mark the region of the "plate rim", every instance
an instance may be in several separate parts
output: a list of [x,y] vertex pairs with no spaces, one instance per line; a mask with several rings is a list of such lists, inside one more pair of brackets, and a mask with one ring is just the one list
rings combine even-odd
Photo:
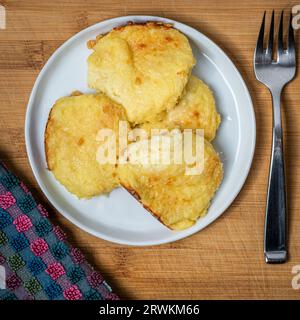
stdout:
[[[163,17],[147,15],[126,15],[103,20],[92,25],[78,32],[66,40],[53,52],[44,65],[37,76],[30,95],[27,105],[25,119],[25,140],[26,150],[30,166],[39,187],[47,199],[56,210],[68,220],[79,228],[98,238],[118,244],[133,246],[150,246],[171,243],[190,236],[197,233],[215,221],[228,209],[242,189],[249,174],[254,157],[256,141],[256,123],[253,102],[248,88],[240,72],[228,55],[216,43],[203,33],[192,27],[184,23],[178,21]],[[72,42],[85,33],[93,30],[102,24],[119,23],[123,26],[127,22],[138,19],[145,21],[159,21],[176,25],[197,33],[202,37],[220,53],[224,57],[234,70],[243,88],[245,96],[249,103],[251,119],[249,119],[252,129],[252,135],[250,141],[250,153],[247,159],[247,165],[239,182],[236,186],[232,195],[220,208],[218,214],[207,218],[206,223],[195,230],[191,228],[184,230],[186,233],[174,233],[174,237],[161,240],[148,241],[127,241],[114,237],[107,236],[100,232],[94,230],[86,225],[82,224],[79,220],[73,217],[67,210],[63,208],[52,198],[38,173],[34,163],[33,156],[32,146],[30,142],[30,118],[38,86],[44,74],[56,57]]]

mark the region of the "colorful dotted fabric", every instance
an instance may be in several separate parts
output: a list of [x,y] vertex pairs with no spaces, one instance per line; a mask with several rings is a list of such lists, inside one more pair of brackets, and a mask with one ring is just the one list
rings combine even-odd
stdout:
[[66,235],[59,226],[53,226],[48,219],[48,213],[41,204],[37,204],[28,188],[0,162],[0,265],[4,267],[5,273],[6,289],[0,289],[0,300],[101,300],[105,299],[110,300],[118,299],[101,275],[88,263],[80,250],[69,245],[66,240]]

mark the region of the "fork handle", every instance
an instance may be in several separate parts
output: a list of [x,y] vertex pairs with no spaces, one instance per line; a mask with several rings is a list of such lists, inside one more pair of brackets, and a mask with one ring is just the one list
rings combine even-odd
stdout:
[[273,108],[273,130],[272,149],[270,170],[269,177],[269,182],[267,198],[264,247],[265,259],[267,263],[281,263],[285,262],[287,258],[286,237],[286,197],[284,164],[283,145],[280,102],[281,90],[274,91],[276,92],[272,92]]

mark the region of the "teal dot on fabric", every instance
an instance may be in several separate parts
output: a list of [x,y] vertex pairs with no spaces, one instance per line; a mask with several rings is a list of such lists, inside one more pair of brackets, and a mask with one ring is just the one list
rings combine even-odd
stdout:
[[43,237],[47,236],[52,229],[52,225],[45,219],[41,221],[35,226],[36,234],[37,232],[38,236],[42,238]]
[[66,244],[62,242],[58,242],[53,246],[51,248],[51,252],[55,258],[59,260],[64,258],[68,253],[69,250]]
[[101,300],[102,298],[99,292],[98,293],[95,289],[91,289],[86,293],[84,295],[84,300]]
[[29,246],[29,242],[27,238],[26,238],[24,234],[19,234],[19,235],[15,237],[11,240],[11,244],[15,251],[19,252],[21,251]]
[[7,212],[0,208],[0,228],[2,228],[2,229],[8,226],[12,223],[13,219],[12,218]]
[[10,190],[19,185],[19,181],[12,173],[8,172],[6,174],[0,177],[0,182],[6,189]]
[[84,272],[80,266],[74,266],[67,271],[67,275],[72,283],[74,284],[80,281],[84,276],[85,275]]
[[45,292],[47,296],[48,296],[50,300],[52,300],[56,298],[60,295],[62,294],[62,290],[60,286],[54,283],[52,283],[47,287],[45,288]]
[[3,296],[2,299],[2,300],[6,301],[13,300],[18,300],[15,294],[13,293],[8,292],[8,293]]
[[31,273],[35,276],[39,274],[45,270],[46,266],[46,264],[39,258],[37,257],[33,259],[28,263],[28,267]]
[[34,209],[36,205],[35,201],[31,195],[28,194],[26,195],[17,201],[17,204],[20,209],[21,210],[25,213],[29,213],[32,209]]

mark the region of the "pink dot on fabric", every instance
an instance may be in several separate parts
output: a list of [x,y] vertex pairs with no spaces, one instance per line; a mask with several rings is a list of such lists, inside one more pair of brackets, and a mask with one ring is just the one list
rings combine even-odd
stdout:
[[16,203],[16,201],[14,197],[11,192],[7,192],[7,193],[0,195],[0,206],[1,208],[6,209],[10,207],[14,204]]
[[58,279],[60,277],[65,274],[65,271],[63,266],[59,263],[55,262],[55,263],[50,264],[45,271],[46,271],[46,273],[50,275],[50,277],[54,280]]
[[77,300],[81,299],[82,295],[80,291],[77,286],[78,285],[73,285],[73,286],[65,290],[63,294],[64,294],[64,297],[68,300]]
[[18,232],[24,232],[31,228],[32,227],[32,223],[30,219],[27,215],[22,215],[18,217],[17,217],[13,222]]
[[77,248],[72,248],[71,251],[71,255],[73,259],[74,262],[78,264],[80,264],[84,262],[85,260],[85,258],[81,251]]
[[48,249],[48,245],[45,240],[44,240],[40,238],[30,244],[31,251],[37,256],[39,256],[46,252]]
[[116,294],[112,293],[108,293],[105,297],[106,300],[120,300],[120,299]]
[[97,271],[93,271],[90,275],[88,275],[87,279],[91,286],[95,288],[102,283],[104,279],[103,279],[102,275],[98,272]]
[[64,231],[58,226],[55,226],[53,229],[53,231],[58,239],[61,241],[65,240],[66,239],[66,235]]
[[6,280],[6,287],[11,290],[15,290],[20,287],[21,283],[22,285],[22,280],[19,278],[17,274],[13,274],[9,276]]
[[20,187],[22,188],[24,192],[28,194],[29,193],[30,193],[29,189],[28,188],[24,183],[24,182],[21,181],[20,183]]
[[38,204],[37,207],[42,216],[47,217],[48,217],[48,213],[46,209],[40,204]]

